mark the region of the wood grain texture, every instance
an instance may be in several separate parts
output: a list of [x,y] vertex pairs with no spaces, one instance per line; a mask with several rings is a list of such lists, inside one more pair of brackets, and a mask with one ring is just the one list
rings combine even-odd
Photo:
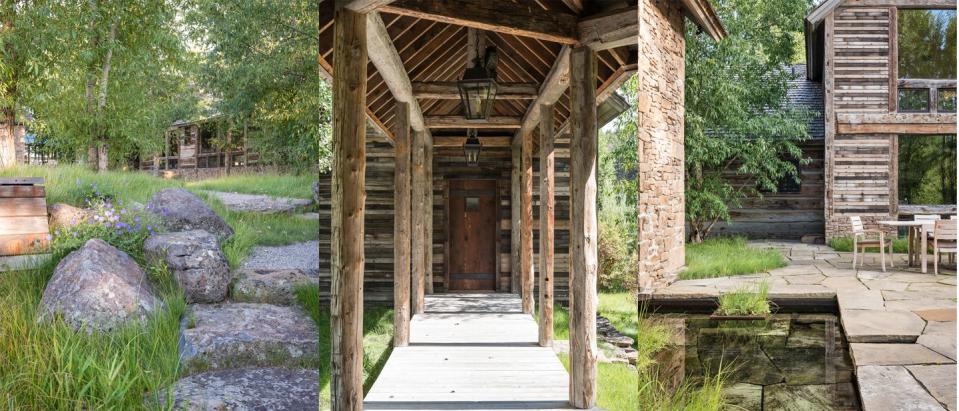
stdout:
[[363,302],[365,171],[365,121],[367,66],[366,16],[340,7],[335,12],[335,31],[334,48],[336,77],[333,82],[333,135],[334,173],[332,181],[331,326],[332,359],[331,364],[331,398],[333,410],[362,410],[363,386]]
[[522,149],[521,186],[521,202],[522,206],[520,223],[521,227],[520,272],[520,286],[524,313],[531,314],[534,308],[533,292],[534,292],[533,231],[533,135],[523,137]]
[[514,145],[511,149],[511,222],[510,226],[511,236],[511,260],[510,271],[513,273],[510,284],[510,291],[514,293],[521,293],[520,275],[515,275],[520,272],[521,263],[522,233],[522,173],[522,147]]
[[12,185],[6,186],[0,185],[0,198],[18,198],[41,197],[45,197],[45,188],[41,186],[19,185]]
[[43,253],[48,251],[50,242],[48,232],[40,232],[29,234],[16,234],[0,235],[0,256],[16,256]]
[[394,178],[394,272],[393,276],[394,310],[394,347],[402,347],[408,345],[409,339],[410,304],[411,238],[411,188],[410,157],[411,130],[409,124],[409,105],[404,103],[396,103],[396,120],[394,128],[395,169]]
[[570,256],[571,264],[570,303],[570,402],[574,407],[587,409],[595,406],[597,394],[596,379],[597,372],[596,355],[597,348],[596,327],[598,257],[598,238],[596,205],[597,195],[597,160],[598,130],[595,99],[596,53],[587,47],[575,47],[572,51],[570,60],[571,114],[571,183],[571,225]]
[[412,265],[412,314],[422,313],[424,308],[424,296],[426,292],[426,286],[428,265],[426,259],[428,251],[431,247],[427,240],[427,227],[431,227],[432,222],[427,219],[427,197],[431,195],[431,183],[428,179],[427,168],[427,151],[432,149],[428,146],[429,135],[424,131],[415,131],[413,135],[412,154],[412,210],[411,214],[412,226]]
[[555,162],[553,126],[554,120],[553,107],[549,105],[543,105],[540,110],[544,119],[539,126],[540,150],[540,221],[539,254],[540,259],[539,272],[539,323],[538,344],[543,347],[551,347],[553,340],[553,329],[554,325],[553,314],[554,250],[555,181]]
[[6,198],[0,201],[0,218],[7,217],[47,217],[47,208],[45,199],[41,197],[31,197],[29,198]]

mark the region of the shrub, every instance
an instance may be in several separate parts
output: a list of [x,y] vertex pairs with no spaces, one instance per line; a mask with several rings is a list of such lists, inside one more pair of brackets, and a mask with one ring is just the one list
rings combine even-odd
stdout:
[[599,290],[612,292],[623,291],[636,291],[637,284],[638,261],[634,238],[636,233],[635,224],[630,223],[627,212],[634,210],[620,203],[609,203],[603,205],[598,216],[599,230],[598,255],[599,262],[598,285]]

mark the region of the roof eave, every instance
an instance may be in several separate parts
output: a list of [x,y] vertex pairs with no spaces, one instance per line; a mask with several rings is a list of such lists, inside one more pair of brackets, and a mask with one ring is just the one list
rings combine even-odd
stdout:
[[681,0],[690,19],[697,24],[700,28],[711,36],[714,40],[719,41],[729,36],[711,4],[706,0]]

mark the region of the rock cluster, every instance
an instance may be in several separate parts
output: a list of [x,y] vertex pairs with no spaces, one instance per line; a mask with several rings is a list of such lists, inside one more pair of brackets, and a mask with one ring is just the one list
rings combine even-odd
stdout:
[[164,261],[166,265],[173,273],[184,292],[187,303],[211,303],[223,301],[226,297],[231,278],[228,262],[221,250],[216,237],[204,230],[193,230],[189,231],[155,234],[148,238],[143,245],[146,257]]

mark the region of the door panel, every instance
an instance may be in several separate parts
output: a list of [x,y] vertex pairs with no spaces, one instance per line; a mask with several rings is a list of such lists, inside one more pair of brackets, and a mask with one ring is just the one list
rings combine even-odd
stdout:
[[449,264],[448,291],[495,291],[497,270],[496,263],[496,250],[497,228],[496,220],[497,208],[496,180],[449,180],[449,212],[448,216],[450,249]]

